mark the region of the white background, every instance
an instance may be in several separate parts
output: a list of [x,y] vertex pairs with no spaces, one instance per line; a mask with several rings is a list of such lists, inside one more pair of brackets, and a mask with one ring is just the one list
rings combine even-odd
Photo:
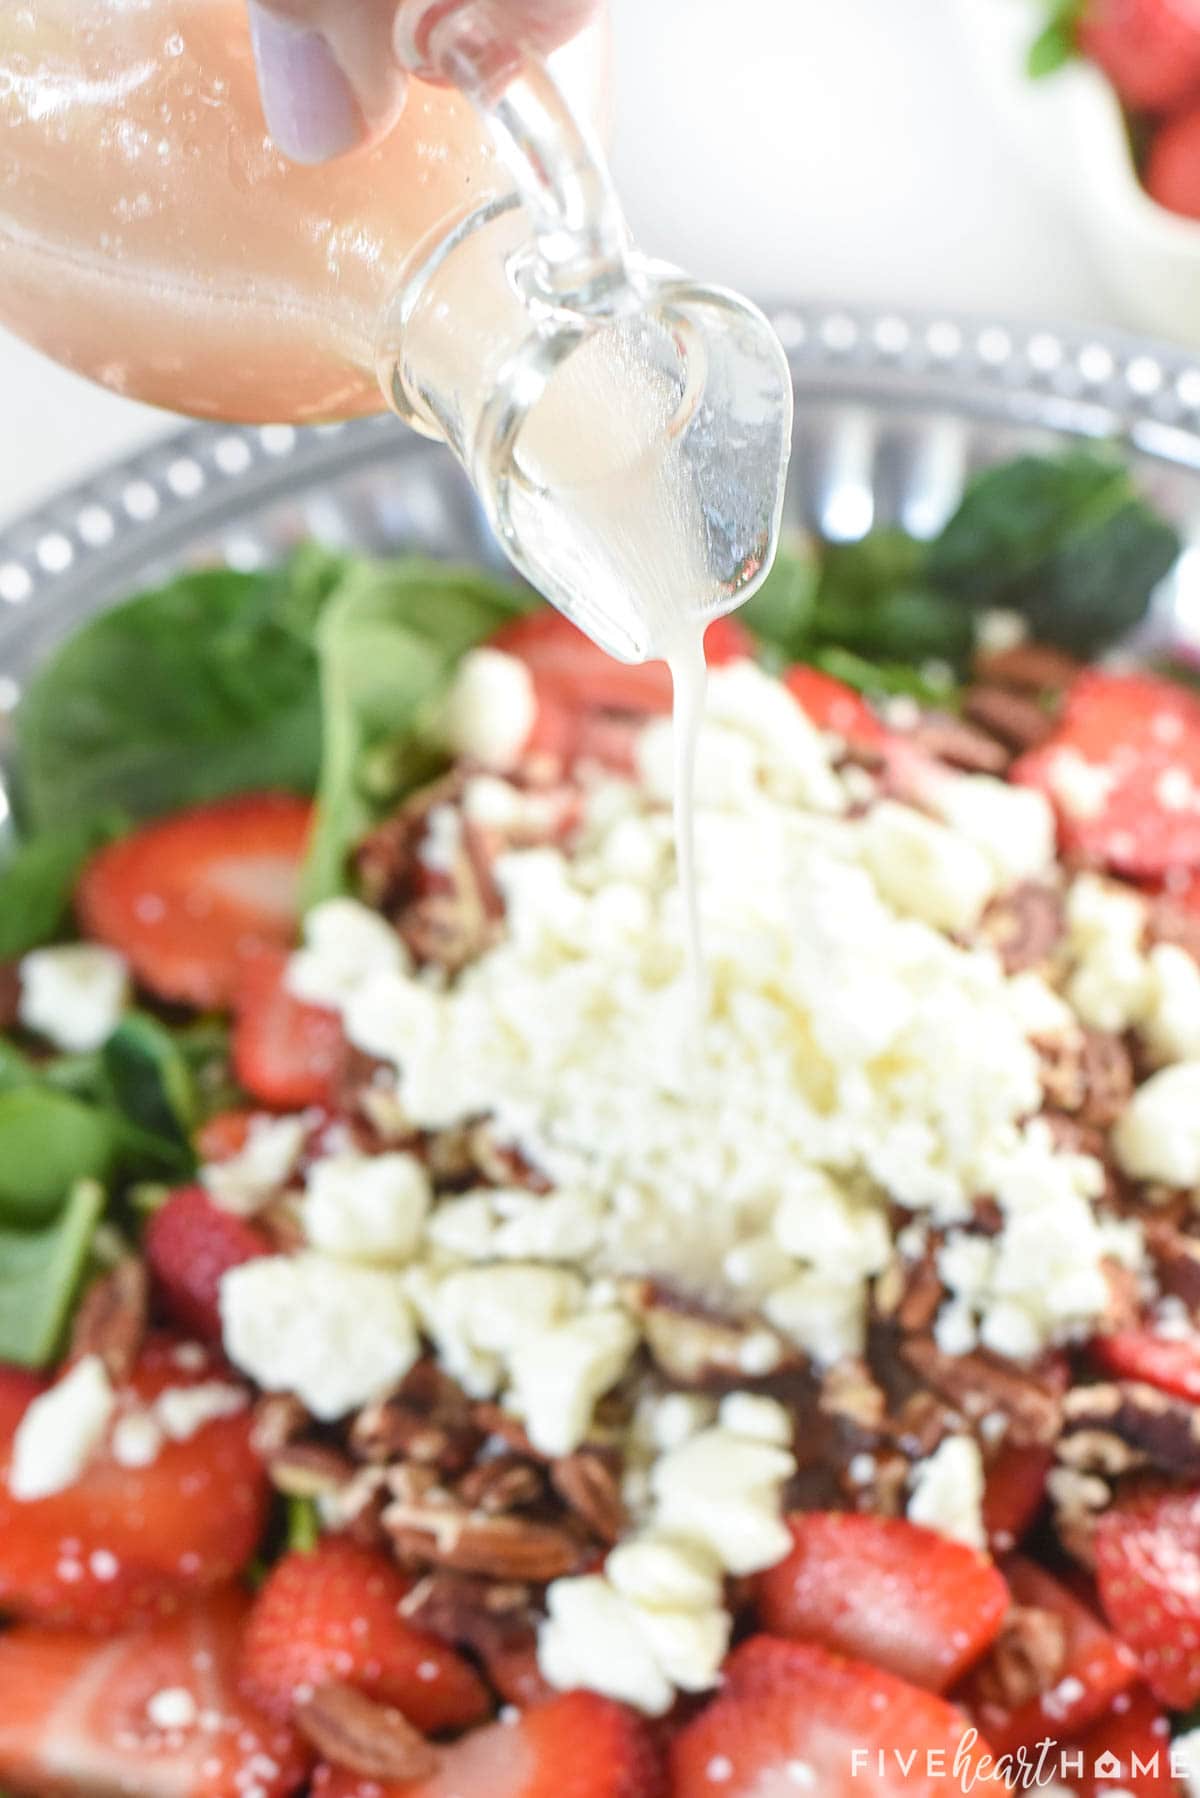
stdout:
[[[706,276],[742,286],[760,298],[809,297],[929,306],[1097,323],[1126,322],[1070,222],[1014,148],[975,79],[957,0],[612,0],[617,39],[615,169],[636,232],[643,245]],[[6,403],[0,443],[0,520],[57,486],[171,426],[172,420],[94,390],[0,333],[0,388]]]

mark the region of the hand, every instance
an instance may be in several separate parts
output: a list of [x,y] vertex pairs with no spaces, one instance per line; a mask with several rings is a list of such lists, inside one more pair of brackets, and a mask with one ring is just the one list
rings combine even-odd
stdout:
[[[446,0],[248,0],[252,37],[265,116],[271,135],[280,149],[293,160],[308,164],[322,163],[387,132],[402,111],[407,80],[404,46],[420,35],[420,16],[429,11],[444,12]],[[540,50],[551,50],[574,35],[592,14],[597,0],[495,0],[499,13],[512,23],[513,37]]]

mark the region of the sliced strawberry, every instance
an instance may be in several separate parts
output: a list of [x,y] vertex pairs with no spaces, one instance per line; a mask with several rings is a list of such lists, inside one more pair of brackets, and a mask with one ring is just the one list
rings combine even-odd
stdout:
[[220,1280],[230,1268],[271,1252],[272,1244],[254,1225],[217,1207],[202,1186],[191,1186],[177,1189],[150,1218],[143,1234],[143,1250],[159,1295],[171,1320],[183,1330],[219,1344],[221,1338],[219,1291]]
[[1044,791],[1056,808],[1061,845],[1070,855],[1136,879],[1151,880],[1200,862],[1200,702],[1191,692],[1165,679],[1147,675],[1120,675],[1092,669],[1079,676],[1069,691],[1060,722],[1050,739],[1015,762],[1010,778]]
[[1135,1798],[1178,1798],[1179,1788],[1170,1771],[1170,1724],[1150,1692],[1140,1687],[1116,1697],[1112,1710],[1073,1745],[1082,1753],[1082,1778],[1072,1772],[1073,1785],[1080,1798],[1116,1798],[1116,1791],[1133,1793]]
[[772,1798],[800,1789],[817,1798],[937,1798],[937,1794],[992,1789],[985,1762],[989,1751],[978,1740],[970,1742],[966,1717],[942,1699],[863,1662],[844,1659],[814,1645],[758,1636],[743,1644],[729,1659],[723,1692],[678,1734],[671,1752],[672,1798]]
[[1062,1658],[1051,1687],[1013,1706],[1000,1699],[989,1656],[969,1676],[956,1695],[969,1708],[998,1754],[1003,1755],[1033,1745],[1046,1737],[1067,1738],[1086,1728],[1107,1711],[1116,1695],[1132,1685],[1138,1672],[1133,1654],[1109,1633],[1089,1608],[1047,1572],[1022,1556],[1013,1555],[1000,1563],[1016,1607],[1046,1613],[1062,1632]]
[[1191,219],[1200,219],[1200,105],[1193,103],[1189,108],[1166,120],[1159,126],[1152,140],[1144,170],[1144,179],[1147,190],[1158,203],[1170,211]]
[[1200,1403],[1200,1334],[1176,1339],[1157,1336],[1148,1330],[1130,1330],[1095,1339],[1091,1346],[1091,1356],[1101,1369],[1117,1377],[1139,1381],[1195,1403]]
[[1187,1709],[1200,1698],[1200,1491],[1152,1490],[1133,1497],[1118,1499],[1098,1520],[1095,1537],[1096,1573],[1101,1605],[1114,1630],[1135,1656],[1151,1692],[1170,1708]]
[[235,1157],[244,1149],[255,1121],[265,1114],[250,1108],[224,1110],[209,1119],[195,1132],[194,1146],[197,1157],[202,1163],[218,1163]]
[[835,733],[850,743],[861,747],[882,744],[889,734],[881,721],[859,693],[839,680],[807,664],[795,664],[783,676],[783,683],[797,700],[813,724],[820,730]]
[[155,822],[99,851],[86,865],[75,896],[82,933],[124,952],[139,979],[159,997],[204,1008],[225,1006],[237,996],[243,957],[259,948],[290,944],[296,929],[298,876],[312,817],[309,802],[281,792],[244,795],[191,809]]
[[1195,0],[1087,0],[1078,31],[1079,49],[1106,72],[1124,103],[1135,109],[1154,112],[1172,112],[1200,90],[1200,7]]
[[23,1501],[12,1497],[7,1480],[14,1432],[24,1407],[0,1396],[0,1609],[53,1625],[105,1628],[176,1606],[183,1598],[236,1577],[252,1556],[262,1533],[269,1502],[267,1475],[251,1443],[251,1414],[248,1402],[232,1414],[213,1416],[180,1441],[163,1434],[154,1442],[155,1402],[166,1392],[217,1382],[232,1404],[238,1387],[222,1364],[190,1344],[184,1351],[161,1338],[147,1346],[129,1382],[118,1390],[115,1446],[122,1453],[121,1422],[132,1418],[154,1457],[142,1466],[115,1459],[113,1430],[73,1484],[45,1498]]
[[313,1798],[663,1798],[663,1773],[645,1725],[623,1706],[589,1693],[576,1692],[558,1696],[510,1720],[478,1730],[443,1752],[439,1770],[427,1779],[390,1784],[366,1781],[342,1769],[319,1767],[313,1782]]
[[125,1792],[149,1798],[281,1798],[303,1784],[309,1757],[291,1729],[258,1714],[235,1690],[236,1655],[248,1600],[228,1590],[174,1617],[99,1640],[93,1635],[22,1626],[0,1634],[0,1782],[19,1790],[94,1798]]
[[286,953],[267,950],[245,961],[236,998],[231,1050],[234,1071],[239,1081],[256,1100],[281,1110],[333,1104],[346,1046],[340,1021],[334,1013],[303,1002],[290,995],[285,985]]
[[[641,714],[670,712],[672,700],[671,678],[665,663],[660,661],[626,664],[609,655],[559,613],[548,607],[507,624],[491,641],[492,647],[523,660],[534,676],[540,699],[557,697],[570,712],[606,710]],[[715,620],[705,633],[705,653],[710,667],[752,655],[752,641],[737,620],[727,617]]]
[[761,1624],[770,1633],[812,1642],[864,1660],[932,1691],[945,1692],[992,1643],[1010,1604],[1004,1579],[986,1555],[905,1520],[850,1513],[796,1513],[788,1521],[793,1541],[792,1552],[758,1579],[757,1594]]
[[1053,1465],[1053,1450],[1022,1446],[1004,1446],[987,1471],[982,1508],[983,1519],[989,1545],[994,1553],[1007,1553],[1017,1546],[1035,1521],[1044,1503],[1047,1477]]
[[256,1598],[245,1637],[242,1670],[244,1690],[270,1715],[288,1716],[298,1694],[331,1677],[350,1682],[370,1696],[395,1706],[423,1732],[457,1729],[478,1721],[490,1710],[488,1696],[478,1676],[454,1650],[404,1621],[399,1609],[411,1586],[388,1556],[335,1536],[324,1537],[312,1553],[291,1552],[276,1563]]

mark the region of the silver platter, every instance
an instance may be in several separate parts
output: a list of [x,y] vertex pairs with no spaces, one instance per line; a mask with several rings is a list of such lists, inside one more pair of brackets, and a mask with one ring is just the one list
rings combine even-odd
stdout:
[[[1074,438],[1112,438],[1123,445],[1148,496],[1181,530],[1189,550],[1159,596],[1152,627],[1156,639],[1197,649],[1200,636],[1200,358],[1119,334],[803,304],[769,309],[791,361],[798,406],[788,501],[788,523],[839,539],[855,539],[876,524],[899,523],[921,536],[936,532],[974,469],[1024,450],[1054,448]],[[381,418],[296,432],[289,427],[193,427],[61,494],[0,533],[0,756],[22,685],[45,656],[87,616],[134,590],[182,569],[222,560],[243,570],[271,562],[305,537],[376,552],[410,550],[495,564],[501,560],[466,482],[446,451]]]

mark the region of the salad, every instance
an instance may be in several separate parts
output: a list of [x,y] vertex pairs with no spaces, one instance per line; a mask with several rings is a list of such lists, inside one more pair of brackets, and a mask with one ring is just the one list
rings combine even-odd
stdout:
[[671,829],[670,684],[662,667],[617,665],[529,595],[481,573],[408,559],[382,565],[306,547],[271,573],[194,572],[94,619],[49,660],[18,709],[12,787],[18,834],[0,881],[0,1788],[75,1798],[772,1798],[779,1793],[925,1795],[1012,1783],[1163,1798],[1183,1789],[1200,1741],[1200,1238],[1200,701],[1191,671],[1097,660],[1138,625],[1180,545],[1106,452],[1077,452],[983,472],[933,543],[882,530],[856,544],[795,544],[750,607],[708,631],[709,701],[699,749],[697,855],[707,991],[689,982]]

